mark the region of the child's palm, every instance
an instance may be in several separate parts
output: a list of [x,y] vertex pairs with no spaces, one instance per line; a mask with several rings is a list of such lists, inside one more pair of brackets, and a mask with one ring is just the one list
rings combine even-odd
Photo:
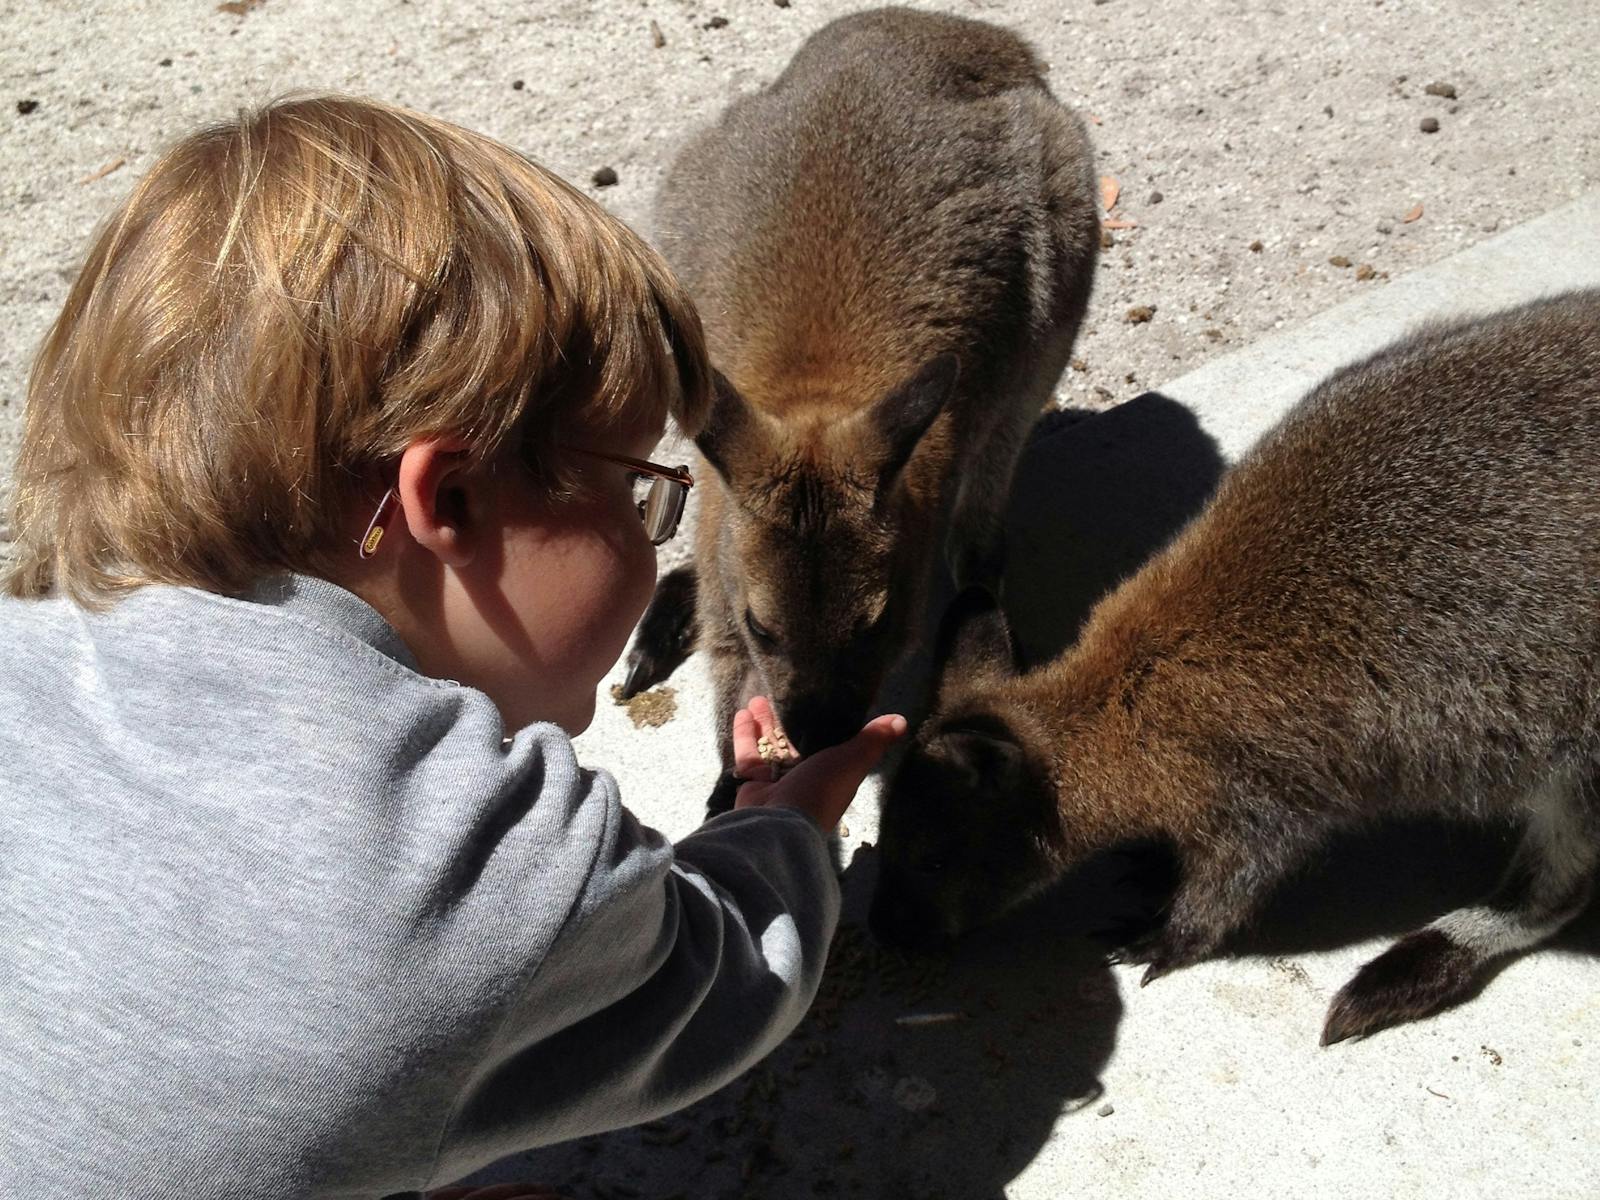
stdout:
[[[748,780],[738,791],[735,807],[782,807],[800,810],[815,820],[824,831],[831,832],[848,807],[864,779],[907,728],[904,717],[891,713],[870,720],[854,738],[800,760],[788,748],[769,702],[763,697],[756,697],[735,715],[733,726],[735,774]],[[793,766],[778,779],[776,761]],[[760,751],[763,739],[770,746],[767,756]],[[771,746],[784,747],[778,755],[772,755]]]

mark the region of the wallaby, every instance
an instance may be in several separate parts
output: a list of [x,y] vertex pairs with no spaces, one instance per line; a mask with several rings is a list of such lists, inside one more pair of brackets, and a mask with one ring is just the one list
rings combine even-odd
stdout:
[[1131,841],[1163,840],[1175,854],[1180,878],[1162,927],[1122,952],[1123,960],[1149,963],[1144,982],[1210,954],[1329,833],[1399,815],[1521,819],[1526,831],[1500,886],[1488,899],[1407,935],[1356,974],[1330,1005],[1323,1044],[1414,1019],[1471,996],[1488,960],[1529,947],[1568,923],[1590,900],[1600,841],[1600,292],[1586,290],[1475,320],[1430,326],[1323,381],[1225,477],[1209,506],[1170,545],[1095,606],[1076,645],[1036,670],[1015,670],[998,608],[965,594],[945,620],[937,705],[885,794],[872,928],[891,941],[937,940],[992,917],[1041,889],[1094,852]]
[[996,581],[1002,556],[1000,519],[1020,449],[1063,369],[1089,296],[1099,237],[1090,150],[1080,121],[1051,97],[1030,47],[1010,32],[976,21],[891,7],[837,19],[810,38],[770,88],[734,104],[679,154],[658,196],[658,240],[700,307],[720,385],[711,419],[696,444],[712,471],[698,517],[693,565],[664,577],[632,653],[625,693],[632,694],[667,676],[696,642],[711,658],[724,766],[732,765],[727,731],[736,706],[757,689],[770,697],[794,746],[804,753],[856,732],[888,669],[918,633],[929,579],[943,552],[957,581]]

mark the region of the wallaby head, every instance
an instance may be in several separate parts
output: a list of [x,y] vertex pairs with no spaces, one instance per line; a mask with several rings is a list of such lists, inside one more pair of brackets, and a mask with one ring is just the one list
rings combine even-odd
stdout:
[[802,753],[846,739],[858,729],[879,686],[920,613],[927,558],[938,548],[935,531],[937,495],[924,494],[906,468],[945,408],[959,372],[956,357],[942,353],[865,403],[837,404],[811,396],[799,407],[806,419],[781,421],[766,415],[776,407],[769,396],[759,409],[722,378],[712,416],[697,445],[725,484],[719,532],[726,609],[765,692],[773,701],[790,739]]
[[880,820],[878,884],[868,922],[876,937],[896,945],[934,946],[1005,913],[1059,876],[1059,808],[1048,748],[1041,729],[1024,705],[1012,702],[1005,685],[1014,674],[1010,636],[998,606],[983,588],[969,588],[959,596],[945,617],[937,651],[940,674],[938,711],[921,729],[886,791]]

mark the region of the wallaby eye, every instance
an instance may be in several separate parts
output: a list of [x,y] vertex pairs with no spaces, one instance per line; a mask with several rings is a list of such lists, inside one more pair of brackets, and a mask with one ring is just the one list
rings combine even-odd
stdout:
[[756,619],[751,611],[747,608],[744,616],[746,627],[754,638],[765,647],[777,647],[777,637]]

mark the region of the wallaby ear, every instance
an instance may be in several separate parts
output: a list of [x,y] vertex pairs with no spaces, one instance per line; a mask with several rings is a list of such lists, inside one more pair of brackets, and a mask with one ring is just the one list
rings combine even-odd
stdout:
[[713,368],[711,372],[713,392],[713,404],[705,426],[694,439],[701,453],[726,481],[731,482],[729,464],[736,447],[747,443],[758,421],[759,417],[729,380],[719,371]]
[[870,418],[886,451],[879,473],[878,491],[881,496],[890,489],[922,437],[945,406],[953,392],[959,370],[959,361],[954,353],[943,353],[930,360],[911,378],[877,402],[870,411]]
[[937,735],[943,754],[953,769],[968,777],[968,787],[988,785],[985,790],[1005,790],[1017,779],[1023,768],[1024,754],[1022,747],[1009,727],[997,717],[977,713],[970,717],[959,717]]
[[996,598],[987,588],[975,584],[966,588],[953,600],[943,616],[935,643],[934,662],[939,681],[938,691],[942,700],[948,682],[985,677],[1003,678],[1018,673],[1019,667],[1009,628]]

